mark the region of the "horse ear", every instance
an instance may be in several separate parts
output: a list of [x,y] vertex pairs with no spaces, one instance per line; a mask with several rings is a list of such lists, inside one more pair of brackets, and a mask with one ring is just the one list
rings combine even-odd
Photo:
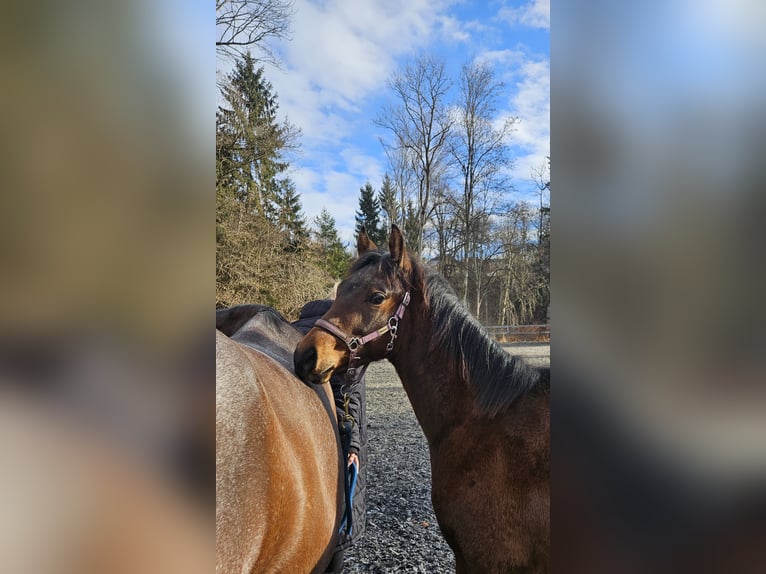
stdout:
[[379,247],[369,238],[363,225],[358,233],[357,240],[357,247],[358,257],[370,251],[375,250]]
[[389,239],[389,250],[392,261],[404,271],[408,273],[411,268],[411,261],[405,245],[403,236],[399,228],[394,224],[392,224],[391,233]]

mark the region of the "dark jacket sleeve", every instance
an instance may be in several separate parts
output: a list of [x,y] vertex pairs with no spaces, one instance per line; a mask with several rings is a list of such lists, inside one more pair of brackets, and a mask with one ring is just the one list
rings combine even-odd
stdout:
[[[346,385],[345,373],[333,376],[331,382],[333,393],[335,400],[338,420],[342,421],[345,414],[345,399],[347,394],[349,399],[348,408],[349,414],[353,419],[348,447],[349,452],[359,453],[361,447],[360,426],[363,419],[363,413],[362,396],[364,381],[364,373],[367,368],[362,368],[353,385]],[[345,440],[344,436],[341,440]]]

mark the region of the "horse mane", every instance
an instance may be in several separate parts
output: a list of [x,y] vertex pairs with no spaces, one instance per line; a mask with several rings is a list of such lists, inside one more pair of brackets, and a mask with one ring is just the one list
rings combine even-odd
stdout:
[[281,322],[287,322],[280,313],[271,307],[260,304],[242,304],[230,308],[216,309],[216,328],[227,336],[232,336],[254,317],[259,315],[265,320],[275,327]]
[[478,407],[482,414],[492,417],[515,402],[520,397],[548,382],[547,369],[537,369],[525,363],[521,358],[507,353],[487,332],[481,324],[465,307],[446,279],[434,271],[426,268],[425,275],[426,296],[434,329],[434,335],[431,342],[431,352],[440,352],[453,369],[458,369],[476,390]]
[[[248,304],[217,312],[217,329],[238,342],[265,353],[278,361],[289,370],[293,371],[292,353],[302,334],[277,311],[271,307],[257,304]],[[224,316],[223,311],[229,311],[229,317]]]

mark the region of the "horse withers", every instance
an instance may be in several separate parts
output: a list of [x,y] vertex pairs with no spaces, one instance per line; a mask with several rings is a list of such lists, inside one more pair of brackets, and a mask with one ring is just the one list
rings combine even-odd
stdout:
[[274,572],[294,573],[324,572],[336,545],[343,498],[343,480],[339,438],[334,403],[329,385],[307,385],[296,378],[292,370],[292,353],[302,335],[274,310],[266,306],[248,305],[216,312],[216,573],[221,574]]
[[353,368],[387,357],[395,367],[428,442],[431,461],[433,507],[443,535],[455,554],[457,572],[534,573],[550,571],[549,492],[550,428],[549,404],[550,392],[549,369],[536,369],[507,354],[466,310],[445,279],[408,255],[400,229],[393,225],[387,253],[377,249],[362,230],[357,239],[359,256],[338,288],[335,304],[298,345],[293,356],[297,376],[315,382],[323,382],[339,367]]

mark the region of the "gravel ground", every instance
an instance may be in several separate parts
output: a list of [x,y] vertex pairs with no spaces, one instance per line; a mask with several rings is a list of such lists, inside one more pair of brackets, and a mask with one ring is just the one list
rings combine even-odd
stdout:
[[[367,522],[365,534],[347,551],[344,572],[394,573],[398,572],[429,573],[454,572],[454,556],[442,537],[433,510],[430,497],[430,468],[427,443],[399,379],[390,363],[384,361],[370,365],[366,375],[369,450],[367,494]],[[532,364],[548,364],[549,346],[545,344],[517,344],[503,346],[510,352],[524,356]]]

